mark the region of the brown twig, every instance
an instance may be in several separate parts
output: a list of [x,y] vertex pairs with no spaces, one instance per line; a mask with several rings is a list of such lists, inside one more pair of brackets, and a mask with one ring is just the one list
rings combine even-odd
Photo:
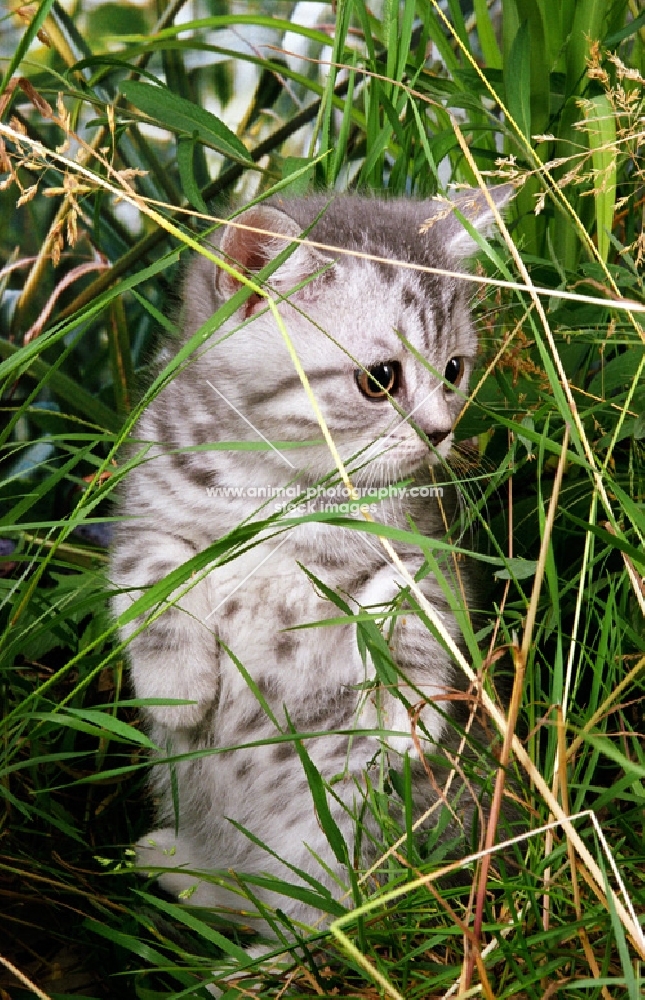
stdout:
[[[539,598],[551,537],[567,455],[569,432],[567,424],[546,519],[531,598],[524,629],[522,645],[519,649],[515,646],[511,647],[515,666],[515,677],[493,797],[486,834],[485,850],[493,847],[501,807],[507,768],[510,760],[511,748],[520,706],[527,660],[531,645]],[[487,853],[482,860],[479,882],[474,928],[475,941],[480,942],[487,879],[491,855]],[[469,987],[475,963],[474,954],[469,957],[465,980],[465,989]]]

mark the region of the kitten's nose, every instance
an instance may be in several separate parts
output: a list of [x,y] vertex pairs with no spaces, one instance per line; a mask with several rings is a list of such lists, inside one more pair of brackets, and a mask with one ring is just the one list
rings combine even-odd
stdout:
[[447,437],[450,432],[448,429],[444,431],[435,431],[431,433],[426,433],[426,435],[433,446],[436,447]]

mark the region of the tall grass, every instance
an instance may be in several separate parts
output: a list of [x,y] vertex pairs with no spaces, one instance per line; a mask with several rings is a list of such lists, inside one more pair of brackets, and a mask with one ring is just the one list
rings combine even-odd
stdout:
[[[483,245],[472,286],[483,348],[473,392],[458,427],[462,455],[456,467],[479,554],[491,561],[498,581],[466,667],[485,678],[480,694],[527,836],[508,851],[498,852],[490,825],[490,867],[477,843],[461,845],[473,891],[445,878],[446,846],[437,830],[420,837],[387,813],[392,784],[405,803],[406,775],[386,777],[372,797],[389,850],[378,866],[383,879],[359,872],[340,903],[311,887],[325,919],[317,930],[298,929],[292,960],[247,970],[238,983],[263,995],[343,996],[439,997],[481,993],[491,997],[640,997],[645,851],[642,730],[645,398],[643,331],[643,108],[645,20],[632,0],[504,0],[500,7],[476,0],[469,15],[458,2],[337,0],[309,27],[301,23],[316,4],[206,4],[191,23],[180,1],[155,14],[151,6],[103,5],[71,14],[50,0],[5,15],[8,35],[1,68],[0,368],[3,388],[2,599],[0,809],[0,987],[11,996],[209,996],[203,984],[244,965],[247,934],[232,935],[220,916],[166,901],[134,872],[129,845],[149,827],[144,786],[149,747],[124,677],[127,653],[107,612],[106,550],[113,490],[130,466],[121,449],[143,408],[226,317],[222,310],[155,379],[146,374],[158,330],[174,333],[168,309],[181,259],[212,219],[278,185],[297,193],[314,184],[424,196],[445,191],[448,182],[474,185],[507,177],[524,178],[501,245]],[[135,609],[154,617],[172,591],[252,541],[257,525],[241,527],[145,593]],[[506,719],[497,707],[487,670],[503,645],[512,651],[518,683]],[[378,621],[357,615],[360,637],[377,661],[384,645]],[[326,791],[308,768],[323,823]],[[235,89],[251,66],[256,68],[252,93]],[[299,62],[284,50],[303,43]]]

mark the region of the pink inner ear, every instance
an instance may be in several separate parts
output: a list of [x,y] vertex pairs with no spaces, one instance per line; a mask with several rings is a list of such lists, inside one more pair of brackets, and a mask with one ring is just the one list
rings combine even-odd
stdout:
[[238,262],[242,270],[254,272],[260,271],[267,263],[270,257],[265,244],[270,237],[243,230],[236,230],[234,238],[229,241],[230,245],[226,247],[226,251],[234,261]]
[[[272,238],[260,234],[236,228],[230,235],[229,244],[227,251],[232,259],[231,262],[238,267],[241,272],[251,277],[265,266],[272,258],[265,243]],[[262,297],[256,293],[252,293],[244,305],[244,317],[248,318],[262,302]],[[232,282],[233,289],[237,290],[240,284],[231,277],[227,276],[229,282]]]
[[[221,244],[221,248],[229,262],[243,273],[250,276],[262,269],[272,257],[271,248],[272,237],[262,234],[231,226],[224,235]],[[269,213],[250,210],[239,217],[245,224],[263,229],[271,229],[271,223],[275,223],[275,219],[264,217]],[[230,296],[240,287],[240,282],[221,269],[216,278],[217,286],[223,295]],[[248,316],[259,300],[258,295],[253,295],[248,301],[245,307],[245,314]]]
[[[243,274],[253,277],[282,251],[292,239],[299,237],[301,230],[298,224],[285,213],[271,206],[255,206],[242,213],[235,221],[251,228],[239,228],[234,225],[227,227],[221,239],[220,248],[225,259]],[[297,247],[288,262],[277,269],[271,279],[271,286],[281,292],[287,292],[321,266],[328,259],[305,247]],[[232,295],[240,288],[240,281],[219,267],[215,280],[218,291],[226,298]],[[263,303],[263,297],[253,293],[244,307],[245,317],[249,316]],[[257,228],[263,232],[252,231]]]

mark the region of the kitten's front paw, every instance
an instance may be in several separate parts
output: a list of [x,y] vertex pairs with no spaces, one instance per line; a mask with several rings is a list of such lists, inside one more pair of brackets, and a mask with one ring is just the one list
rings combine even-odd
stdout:
[[[135,844],[136,860],[141,875],[145,877],[157,877],[158,882],[166,891],[180,899],[193,897],[198,891],[201,881],[197,874],[191,874],[194,870],[204,867],[203,859],[196,855],[194,844],[180,834],[176,835],[173,828],[160,828],[143,837]],[[171,869],[165,871],[158,869]]]
[[135,845],[137,867],[141,869],[141,874],[146,877],[151,877],[154,873],[151,869],[162,867],[174,867],[179,863],[177,859],[177,840],[173,828],[162,828],[142,837]]
[[200,724],[213,703],[217,701],[219,690],[218,658],[214,654],[209,656],[202,651],[186,653],[184,657],[168,657],[154,660],[149,656],[142,655],[140,648],[134,647],[132,674],[137,698],[162,701],[166,699],[187,702],[183,704],[151,704],[145,706],[145,711],[153,721],[173,731],[194,728]]

